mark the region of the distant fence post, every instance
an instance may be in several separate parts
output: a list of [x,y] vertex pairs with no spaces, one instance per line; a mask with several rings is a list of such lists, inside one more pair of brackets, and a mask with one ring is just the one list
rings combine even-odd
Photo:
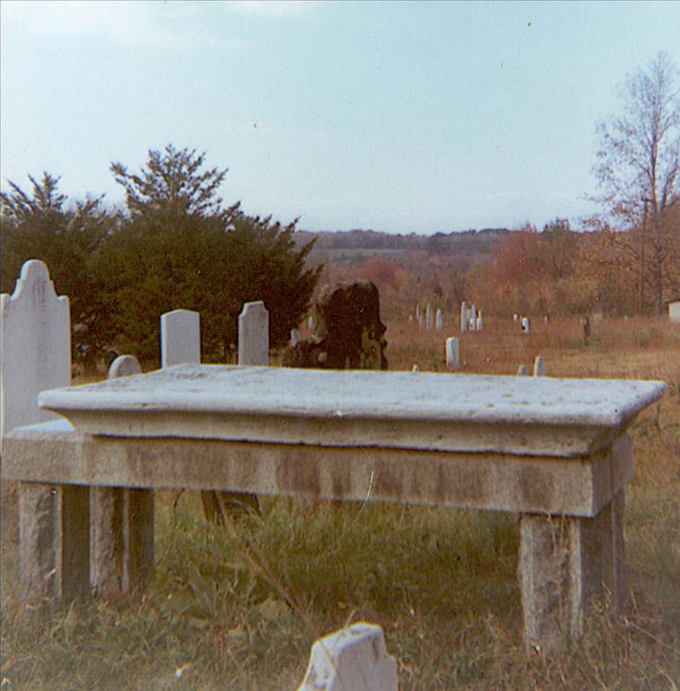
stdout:
[[[55,419],[54,415],[38,409],[37,398],[41,391],[70,385],[71,360],[70,317],[68,298],[57,296],[46,265],[40,260],[30,260],[24,264],[12,295],[1,296],[0,335],[2,406],[1,434],[3,438],[14,428]],[[18,487],[19,503],[19,570],[24,599],[38,600],[51,596],[59,596],[69,600],[86,593],[89,586],[89,492],[87,487],[21,482]]]
[[269,315],[263,301],[244,303],[242,311],[239,316],[238,339],[238,365],[243,366],[269,366]]
[[200,314],[194,311],[179,309],[161,315],[161,364],[163,368],[178,364],[200,364],[201,356],[200,323]]

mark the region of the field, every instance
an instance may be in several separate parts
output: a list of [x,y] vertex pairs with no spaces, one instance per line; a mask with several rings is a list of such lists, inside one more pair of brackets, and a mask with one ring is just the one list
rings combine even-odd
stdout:
[[585,637],[549,659],[524,653],[517,581],[517,517],[512,515],[386,505],[321,503],[281,498],[262,499],[262,516],[248,516],[223,528],[206,523],[198,494],[186,492],[157,493],[156,577],[147,594],[111,603],[87,600],[67,606],[49,601],[30,608],[18,602],[16,492],[11,484],[2,487],[2,691],[115,690],[294,690],[300,685],[313,639],[352,622],[367,620],[384,626],[388,650],[398,661],[401,691],[467,690],[626,691],[631,690],[670,691],[680,688],[680,327],[658,319],[601,320],[586,342],[577,318],[535,322],[527,336],[509,319],[486,318],[483,332],[463,335],[445,325],[443,333],[421,332],[405,319],[387,322],[388,359],[392,370],[445,371],[444,337],[459,336],[463,373],[515,374],[520,363],[531,367],[536,356],[543,356],[549,377],[662,379],[670,386],[667,395],[632,426],[637,475],[627,491],[627,561],[632,605],[624,617],[613,620],[605,602],[591,612]]

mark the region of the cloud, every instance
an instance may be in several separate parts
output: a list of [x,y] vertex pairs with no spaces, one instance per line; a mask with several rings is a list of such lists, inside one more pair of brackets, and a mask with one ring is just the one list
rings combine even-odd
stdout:
[[100,38],[126,44],[143,45],[151,47],[196,48],[237,48],[245,46],[250,42],[221,35],[210,14],[210,4],[187,2],[143,2],[127,0],[88,2],[76,0],[18,2],[9,0],[1,0],[3,30],[12,31],[23,30],[38,36]]

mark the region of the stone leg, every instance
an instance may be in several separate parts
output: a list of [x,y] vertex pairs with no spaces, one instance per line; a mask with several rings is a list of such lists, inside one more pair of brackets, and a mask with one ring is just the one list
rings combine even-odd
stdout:
[[24,600],[34,603],[46,597],[60,597],[68,601],[89,592],[89,488],[69,485],[50,485],[35,483],[19,483],[19,571]]
[[520,546],[519,575],[524,617],[524,636],[526,647],[546,651],[558,649],[566,638],[577,637],[582,631],[584,615],[592,602],[607,603],[614,614],[625,605],[626,589],[625,566],[625,550],[623,530],[625,498],[622,490],[595,518],[583,518],[522,514],[520,522]]
[[153,571],[154,525],[154,498],[152,490],[129,489],[99,487],[91,489],[92,553],[92,586],[95,594],[108,599],[116,599],[126,593],[144,590],[150,579]]

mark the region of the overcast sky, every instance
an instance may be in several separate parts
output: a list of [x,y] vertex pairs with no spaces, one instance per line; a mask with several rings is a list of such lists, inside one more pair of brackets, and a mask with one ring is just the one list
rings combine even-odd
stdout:
[[574,222],[595,209],[583,198],[594,190],[595,123],[620,108],[616,87],[663,49],[680,65],[680,2],[101,2],[13,2],[1,1],[1,189],[11,180],[29,190],[28,174],[61,176],[61,191],[75,197],[105,194],[108,201],[120,202],[123,196],[108,168],[111,162],[121,162],[137,173],[150,150],[170,144],[206,152],[208,165],[230,169],[220,195],[228,204],[240,199],[247,214],[270,215],[286,224],[300,216],[299,228],[315,230],[366,228],[391,232],[426,233],[543,223],[560,216]]

